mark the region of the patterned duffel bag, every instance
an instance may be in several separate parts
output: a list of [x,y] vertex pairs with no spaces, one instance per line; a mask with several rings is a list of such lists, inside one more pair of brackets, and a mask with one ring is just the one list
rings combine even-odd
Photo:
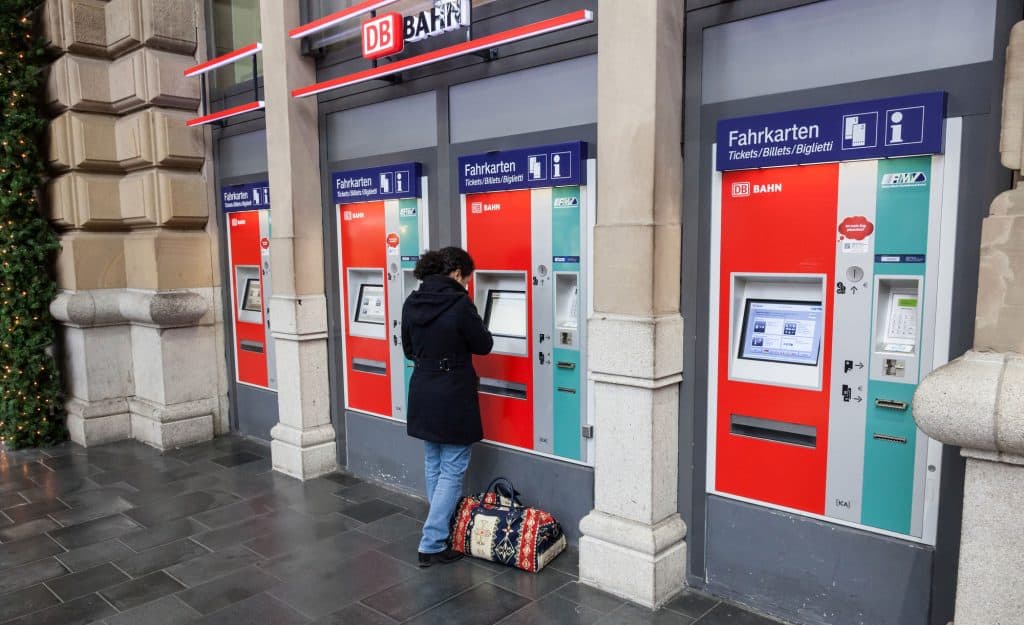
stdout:
[[532,572],[540,571],[566,548],[566,538],[560,525],[548,512],[524,506],[519,499],[519,494],[506,478],[497,478],[491,483],[486,492],[461,498],[451,521],[451,549],[464,554]]

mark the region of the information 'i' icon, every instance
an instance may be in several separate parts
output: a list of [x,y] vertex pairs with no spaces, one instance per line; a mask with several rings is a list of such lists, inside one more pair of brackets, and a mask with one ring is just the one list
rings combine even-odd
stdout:
[[891,129],[890,144],[903,143],[902,132],[902,127],[903,113],[898,111],[891,113],[890,118],[891,123],[890,126]]

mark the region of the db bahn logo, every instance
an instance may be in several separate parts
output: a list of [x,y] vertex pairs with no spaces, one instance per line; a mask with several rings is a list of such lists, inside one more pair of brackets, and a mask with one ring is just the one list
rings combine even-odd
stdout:
[[405,17],[393,12],[362,22],[362,55],[369,60],[402,52],[406,42],[414,42],[470,25],[471,0],[435,0],[434,5],[431,9]]
[[745,197],[750,195],[751,191],[750,182],[735,182],[731,184],[731,197]]

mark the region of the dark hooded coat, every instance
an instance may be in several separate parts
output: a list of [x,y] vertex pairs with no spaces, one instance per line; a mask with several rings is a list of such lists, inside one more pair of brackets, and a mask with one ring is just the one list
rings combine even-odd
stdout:
[[464,288],[452,278],[442,275],[432,275],[425,278],[418,289],[407,298],[402,311],[402,338],[405,355],[416,364],[410,383],[407,416],[407,434],[413,437],[437,443],[467,445],[481,440],[483,436],[477,390],[478,378],[472,364],[472,354],[487,354],[492,350],[493,340]]

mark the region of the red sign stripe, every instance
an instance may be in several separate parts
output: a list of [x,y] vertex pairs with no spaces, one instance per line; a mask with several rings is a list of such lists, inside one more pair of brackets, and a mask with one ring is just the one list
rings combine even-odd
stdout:
[[356,84],[460,56],[589,22],[593,20],[592,12],[588,10],[580,10],[568,14],[522,26],[398,61],[382,66],[365,70],[300,88],[292,91],[292,97],[305,97],[342,87]]
[[185,70],[183,74],[187,77],[199,75],[249,56],[256,54],[262,50],[262,46],[261,42],[255,42],[246,46],[192,67]]
[[189,127],[202,125],[239,115],[247,112],[264,109],[265,105],[265,101],[255,101],[213,113],[186,121]]
[[399,0],[368,0],[336,12],[314,21],[298,27],[289,31],[289,37],[293,39],[301,38],[328,28],[370,12],[397,2]]

